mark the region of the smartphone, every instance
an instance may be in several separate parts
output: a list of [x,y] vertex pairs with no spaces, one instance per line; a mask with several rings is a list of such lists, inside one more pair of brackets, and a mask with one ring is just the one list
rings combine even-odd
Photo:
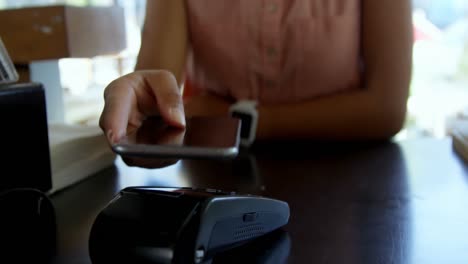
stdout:
[[128,135],[112,146],[113,151],[120,155],[130,157],[180,158],[202,158],[217,159],[234,158],[238,155],[240,138],[240,119],[226,116],[227,117],[186,117],[186,128],[178,128],[170,126],[160,117],[151,117],[145,120],[141,126],[135,132]]

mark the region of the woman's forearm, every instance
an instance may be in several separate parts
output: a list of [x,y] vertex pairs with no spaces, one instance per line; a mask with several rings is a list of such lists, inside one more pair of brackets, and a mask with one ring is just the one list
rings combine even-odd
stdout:
[[172,72],[178,81],[179,85],[183,83],[183,71],[185,66],[188,42],[186,11],[184,0],[152,0],[147,3],[146,9],[145,22],[143,28],[141,40],[141,45],[134,70],[146,70],[151,69],[166,70]]
[[259,106],[259,121],[257,135],[258,139],[315,139],[338,140],[373,139],[389,138],[398,132],[403,127],[406,111],[406,106],[404,102],[391,101],[384,98],[379,99],[376,95],[367,90],[338,94],[300,103],[265,106]]

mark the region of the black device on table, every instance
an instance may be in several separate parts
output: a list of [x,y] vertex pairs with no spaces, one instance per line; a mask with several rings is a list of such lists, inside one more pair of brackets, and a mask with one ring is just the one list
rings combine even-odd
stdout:
[[94,263],[209,263],[215,254],[243,245],[247,242],[277,230],[288,223],[289,217],[289,207],[286,202],[265,197],[239,194],[211,189],[144,187],[130,187],[122,190],[97,216],[90,232],[89,245],[90,257]]
[[0,252],[1,261],[9,259],[15,263],[43,263],[52,258],[55,251],[56,235],[55,208],[46,193],[52,188],[51,169],[49,148],[45,93],[44,88],[41,83],[9,83],[0,85],[0,118],[2,125],[0,132],[1,144],[0,163],[1,167],[0,174],[0,241],[3,246]]

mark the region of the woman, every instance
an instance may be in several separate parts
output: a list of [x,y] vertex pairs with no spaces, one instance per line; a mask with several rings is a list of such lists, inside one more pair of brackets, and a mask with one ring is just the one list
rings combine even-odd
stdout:
[[[226,115],[230,106],[237,100],[248,99],[257,101],[259,117],[257,139],[279,139],[283,138],[345,140],[390,138],[402,128],[406,112],[406,105],[411,75],[412,43],[411,2],[406,0],[253,0],[238,1],[226,0],[149,0],[136,71],[113,81],[105,90],[105,104],[100,123],[110,142],[114,142],[139,126],[145,117],[159,114],[171,125],[184,127],[184,115]],[[180,88],[185,82],[183,101]]]

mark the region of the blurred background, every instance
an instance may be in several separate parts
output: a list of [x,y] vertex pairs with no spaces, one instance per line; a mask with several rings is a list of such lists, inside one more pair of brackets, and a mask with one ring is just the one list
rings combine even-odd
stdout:
[[[449,134],[452,122],[458,118],[468,118],[468,0],[413,0],[414,52],[414,59],[413,76],[408,104],[408,114],[405,128],[398,134],[397,139],[403,139],[419,137],[445,137]],[[0,0],[0,9],[47,5],[64,4],[75,6],[120,6],[124,9],[127,40],[127,48],[119,54],[86,58],[67,58],[59,60],[60,72],[60,77],[64,94],[65,118],[68,123],[96,124],[103,106],[102,92],[105,86],[114,79],[133,70],[140,45],[140,33],[144,17],[144,11],[146,0]]]

